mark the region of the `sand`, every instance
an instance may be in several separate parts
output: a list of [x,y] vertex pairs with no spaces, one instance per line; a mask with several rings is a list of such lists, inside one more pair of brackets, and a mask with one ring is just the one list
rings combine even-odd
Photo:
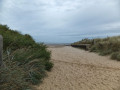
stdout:
[[47,77],[44,79],[42,84],[39,84],[41,85],[36,88],[39,90],[120,90],[120,62],[116,61],[110,59],[109,56],[99,56],[98,54],[74,48],[69,46],[64,46],[66,47],[49,47],[49,51],[50,49],[52,53],[52,57],[51,60],[54,64],[54,66],[51,72],[48,72],[48,77]]

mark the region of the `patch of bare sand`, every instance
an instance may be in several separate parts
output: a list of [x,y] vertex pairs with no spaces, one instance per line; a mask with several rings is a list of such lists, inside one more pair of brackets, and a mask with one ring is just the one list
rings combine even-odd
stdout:
[[114,61],[109,59],[109,57],[104,57],[94,53],[90,53],[90,52],[74,48],[67,46],[63,47],[58,47],[50,48],[48,49],[52,51],[52,59],[50,59],[54,62],[54,66],[51,72],[48,72],[48,77],[45,78],[43,82],[37,89],[40,90],[120,90],[120,62]]

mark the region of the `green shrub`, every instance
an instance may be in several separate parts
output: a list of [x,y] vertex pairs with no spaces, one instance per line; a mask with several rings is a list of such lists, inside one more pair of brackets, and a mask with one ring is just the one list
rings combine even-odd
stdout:
[[27,34],[23,35],[17,31],[16,31],[9,29],[9,27],[5,25],[0,25],[0,33],[3,37],[3,44],[4,42],[3,48],[4,50],[3,59],[4,57],[3,61],[5,65],[4,65],[5,67],[0,68],[0,90],[24,90],[32,88],[30,86],[31,84],[35,85],[41,83],[43,79],[46,75],[46,71],[48,70],[49,72],[53,66],[53,64],[48,60],[50,60],[51,52],[47,50],[47,49],[46,45],[40,43],[36,43],[31,36]]
[[111,59],[117,59],[118,52],[116,52],[111,55]]
[[49,62],[46,62],[45,65],[45,69],[49,71],[51,71],[52,66],[53,68],[53,63]]
[[28,81],[27,83],[24,76],[26,75],[26,70],[25,72],[24,68],[21,68],[17,66],[17,65],[12,62],[8,61],[10,62],[7,61],[6,66],[5,68],[0,68],[0,90],[22,90],[29,89],[30,88],[29,83]]
[[96,46],[92,46],[90,49],[90,52],[96,52],[97,50],[96,51]]
[[105,51],[101,51],[100,54],[101,55],[103,56],[111,54],[113,52],[110,50],[103,50]]
[[120,61],[120,52],[117,56],[117,60]]

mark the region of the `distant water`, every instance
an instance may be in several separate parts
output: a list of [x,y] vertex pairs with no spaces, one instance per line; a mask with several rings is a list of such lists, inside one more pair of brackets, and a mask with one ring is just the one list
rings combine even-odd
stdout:
[[70,45],[72,43],[44,43],[49,46],[50,45]]

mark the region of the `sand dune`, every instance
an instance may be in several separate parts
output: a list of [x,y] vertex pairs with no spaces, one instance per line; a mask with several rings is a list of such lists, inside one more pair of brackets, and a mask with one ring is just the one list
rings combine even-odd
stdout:
[[63,47],[53,47],[48,49],[52,51],[52,57],[51,59],[54,63],[54,67],[51,72],[48,72],[48,77],[44,79],[43,83],[36,89],[41,90],[120,90],[120,62],[114,61],[109,59],[109,57],[104,57],[94,53],[90,53],[90,52],[74,48],[67,46]]

